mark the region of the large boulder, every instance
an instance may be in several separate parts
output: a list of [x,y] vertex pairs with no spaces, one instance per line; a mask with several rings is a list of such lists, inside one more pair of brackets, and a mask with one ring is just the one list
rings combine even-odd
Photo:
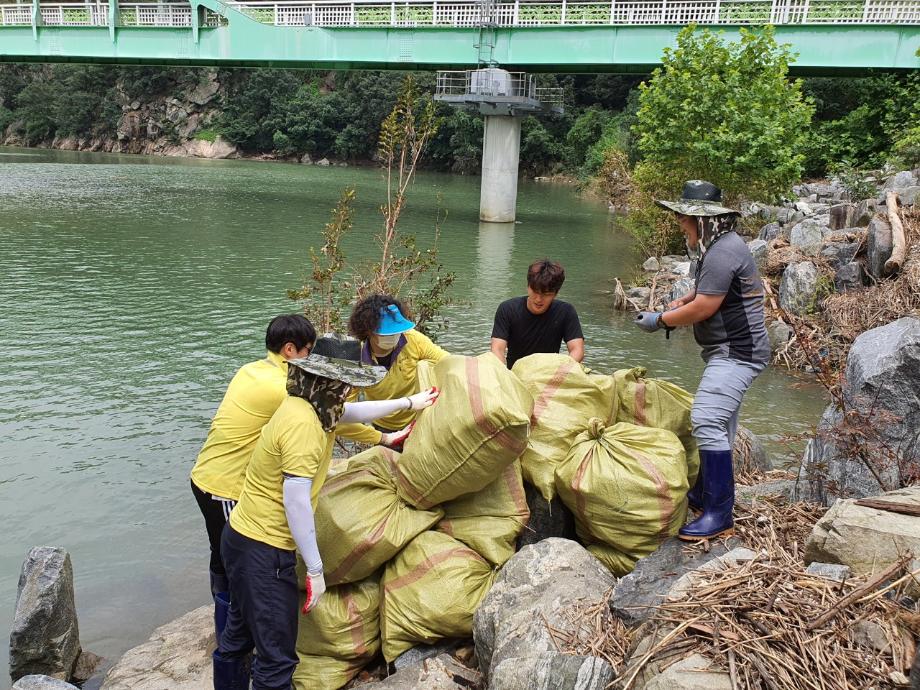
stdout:
[[76,686],[61,680],[45,675],[28,675],[24,676],[14,683],[11,690],[78,690]]
[[16,608],[10,636],[10,674],[13,682],[26,675],[46,675],[69,681],[81,651],[73,585],[73,571],[69,555],[63,548],[41,546],[32,548],[23,564],[19,580]]
[[816,256],[820,253],[825,237],[829,232],[828,219],[825,215],[812,218],[807,218],[793,226],[790,232],[790,244],[804,254],[810,256]]
[[758,235],[758,239],[768,242],[782,235],[782,228],[779,222],[771,222],[762,227]]
[[784,270],[780,285],[780,306],[786,311],[794,314],[802,315],[815,309],[817,297],[818,279],[819,275],[816,266],[810,261],[790,264]]
[[[838,500],[816,524],[806,543],[805,556],[806,562],[836,563],[848,566],[855,575],[866,575],[882,570],[898,560],[905,552],[915,555],[911,570],[920,568],[920,517],[892,511],[858,505],[856,499]],[[906,505],[920,509],[920,487],[912,487],[889,492],[873,497],[873,501]],[[920,589],[915,584],[913,588],[915,593]]]
[[[833,404],[826,409],[819,423],[816,437],[808,442],[801,475],[806,482],[811,499],[829,502],[836,497],[863,497],[901,486],[905,480],[899,469],[920,461],[920,375],[920,318],[905,317],[887,325],[864,332],[854,341],[848,356],[841,393],[847,409],[847,417]],[[864,457],[874,464],[870,471]],[[849,441],[860,441],[855,447]]]
[[654,607],[664,601],[675,582],[688,573],[698,569],[710,561],[723,556],[741,544],[735,537],[713,542],[708,552],[675,538],[666,539],[654,553],[639,560],[633,572],[619,579],[610,597],[609,604],[612,612],[630,626],[643,622],[654,613]]
[[829,225],[832,230],[839,230],[850,227],[856,216],[856,205],[852,203],[842,203],[831,206],[829,210],[830,220]]
[[883,219],[876,217],[871,220],[868,227],[867,248],[867,269],[869,274],[878,281],[884,277],[884,267],[886,262],[891,256],[893,249],[892,231],[890,225]]
[[736,476],[741,473],[766,472],[773,468],[765,447],[759,437],[744,426],[739,425],[733,446],[733,455],[734,469]]
[[748,242],[748,247],[757,266],[762,269],[768,254],[768,246],[767,242],[761,239],[755,239]]
[[[503,567],[489,593],[475,613],[473,631],[480,668],[488,680],[504,661],[559,652],[546,624],[563,629],[570,624],[564,615],[564,610],[579,602],[598,602],[614,585],[616,580],[603,565],[582,546],[567,539],[550,538],[524,548],[512,557]],[[549,663],[550,667],[563,662],[538,662],[532,659],[521,663],[522,670],[536,664]],[[560,690],[579,687],[575,685],[557,685]],[[502,671],[502,678],[507,678],[506,671]]]
[[794,333],[792,328],[782,320],[775,320],[768,323],[766,329],[772,352],[775,352],[786,345]]
[[548,652],[529,656],[507,659],[494,668],[488,690],[557,690],[563,688],[582,690],[605,690],[617,676],[608,662],[598,657],[588,656],[564,655],[557,652]]
[[358,687],[368,690],[467,690],[472,687],[479,687],[482,675],[477,671],[463,665],[447,654],[441,654],[433,659],[427,659],[402,669],[382,681],[359,685]]
[[211,655],[215,647],[213,605],[206,605],[156,629],[148,641],[128,651],[107,674],[101,690],[209,690],[213,687]]
[[850,262],[854,261],[860,246],[860,242],[830,242],[821,249],[821,256],[826,259],[831,266],[835,269]]
[[914,172],[908,170],[898,172],[889,177],[886,181],[883,188],[884,191],[917,185],[918,183],[918,179]]

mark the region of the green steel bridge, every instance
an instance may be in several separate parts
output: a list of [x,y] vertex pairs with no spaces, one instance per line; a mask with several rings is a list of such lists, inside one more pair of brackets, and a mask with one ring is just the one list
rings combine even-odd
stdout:
[[920,0],[495,0],[163,0],[156,2],[93,0],[49,3],[36,0],[14,4],[0,2],[0,62],[57,62],[358,69],[466,69],[485,62],[532,72],[595,72],[646,73],[659,63],[663,48],[674,44],[676,33],[689,22],[717,28],[734,38],[742,26],[774,24],[778,41],[790,44],[799,55],[791,70],[801,74],[861,73],[871,69],[911,70],[920,68]]

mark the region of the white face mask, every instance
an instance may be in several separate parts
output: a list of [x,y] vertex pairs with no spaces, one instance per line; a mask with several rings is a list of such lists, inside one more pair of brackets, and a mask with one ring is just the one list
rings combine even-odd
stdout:
[[398,344],[400,338],[400,334],[396,334],[394,335],[375,335],[377,347],[382,352],[387,353],[393,350]]

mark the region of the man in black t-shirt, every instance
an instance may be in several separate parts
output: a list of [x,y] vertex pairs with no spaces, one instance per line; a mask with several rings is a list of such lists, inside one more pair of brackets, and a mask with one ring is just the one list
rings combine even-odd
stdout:
[[584,339],[577,313],[573,306],[556,298],[565,278],[564,270],[558,262],[542,259],[530,265],[527,276],[527,296],[512,298],[501,303],[496,311],[491,338],[491,351],[511,368],[517,360],[535,353],[558,353],[561,345],[565,341],[570,356],[580,363],[584,357]]

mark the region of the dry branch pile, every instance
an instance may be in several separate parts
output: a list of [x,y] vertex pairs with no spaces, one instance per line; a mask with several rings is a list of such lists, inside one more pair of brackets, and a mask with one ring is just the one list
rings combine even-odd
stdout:
[[901,592],[907,582],[920,576],[906,570],[909,555],[873,578],[854,578],[842,583],[805,573],[802,556],[805,539],[824,509],[818,506],[759,500],[753,505],[736,508],[736,531],[759,557],[718,571],[697,571],[692,585],[683,596],[660,605],[652,619],[637,630],[627,630],[603,602],[572,612],[570,630],[552,631],[561,649],[572,654],[593,654],[607,659],[620,674],[611,688],[627,690],[652,669],[659,671],[695,653],[712,662],[708,671],[725,672],[736,690],[865,690],[903,687],[914,653],[912,629],[920,618],[919,611],[901,606]]

